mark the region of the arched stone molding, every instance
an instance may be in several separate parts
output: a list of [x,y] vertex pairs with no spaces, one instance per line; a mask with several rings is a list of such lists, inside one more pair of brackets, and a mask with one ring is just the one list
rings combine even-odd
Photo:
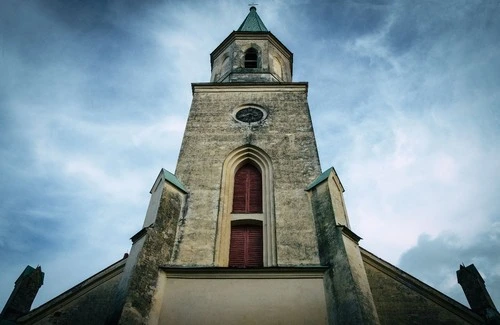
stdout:
[[283,81],[283,65],[281,59],[276,55],[274,56],[273,57],[273,72],[277,75],[279,80],[282,81]]
[[224,79],[225,76],[229,74],[231,70],[230,57],[228,53],[224,53],[215,63],[212,72],[211,81],[214,82],[219,82]]
[[[261,221],[263,226],[263,265],[266,267],[277,265],[276,242],[274,200],[273,175],[272,161],[268,155],[262,150],[254,146],[244,146],[238,148],[228,155],[224,162],[222,174],[221,185],[220,205],[218,218],[216,242],[214,262],[215,266],[227,267],[229,260],[229,253],[231,230],[231,223],[246,220],[250,222]],[[246,163],[251,163],[258,168],[262,176],[262,193],[263,197],[262,208],[262,214],[232,214],[234,177],[237,170]]]

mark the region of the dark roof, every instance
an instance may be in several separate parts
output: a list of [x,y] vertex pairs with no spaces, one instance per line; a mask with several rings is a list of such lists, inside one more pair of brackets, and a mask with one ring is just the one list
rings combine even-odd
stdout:
[[254,32],[266,32],[268,31],[264,24],[258,15],[254,6],[252,6],[249,13],[237,31]]

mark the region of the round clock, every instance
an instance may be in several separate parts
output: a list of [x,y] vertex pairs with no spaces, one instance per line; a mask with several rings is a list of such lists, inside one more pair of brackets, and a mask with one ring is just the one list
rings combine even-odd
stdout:
[[236,112],[235,117],[238,121],[246,123],[254,123],[259,121],[263,119],[264,117],[264,112],[261,110],[255,107],[246,107]]

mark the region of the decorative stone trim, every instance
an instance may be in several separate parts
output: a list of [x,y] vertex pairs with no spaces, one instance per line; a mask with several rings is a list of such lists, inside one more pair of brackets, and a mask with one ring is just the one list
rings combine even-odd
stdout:
[[267,110],[258,105],[252,104],[246,104],[240,106],[233,110],[232,115],[233,119],[238,122],[247,125],[258,125],[267,118],[268,114]]
[[308,87],[308,82],[280,83],[273,83],[269,82],[263,83],[246,83],[242,82],[240,83],[192,83],[192,93],[217,92],[258,92],[262,93],[269,92],[292,92],[303,91],[307,93]]

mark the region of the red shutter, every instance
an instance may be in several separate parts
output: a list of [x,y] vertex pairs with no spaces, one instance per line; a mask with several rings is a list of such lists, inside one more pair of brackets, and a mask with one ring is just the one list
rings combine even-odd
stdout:
[[248,164],[240,168],[235,175],[233,201],[233,212],[238,213],[262,213],[262,178],[258,169],[254,165]]
[[247,188],[247,211],[250,213],[262,213],[262,180],[260,172],[256,168],[251,165],[248,165],[254,168],[248,173]]
[[245,228],[240,226],[233,226],[231,230],[230,252],[229,259],[229,267],[244,267],[245,263]]
[[236,172],[234,186],[233,203],[233,212],[239,213],[246,212],[246,182],[247,174],[243,167]]
[[245,265],[247,267],[263,267],[263,235],[262,226],[247,226],[247,241]]
[[231,230],[231,240],[230,247],[229,266],[232,267],[246,268],[253,267],[262,267],[263,263],[263,251],[262,226],[252,225],[242,225],[238,226],[233,226]]

